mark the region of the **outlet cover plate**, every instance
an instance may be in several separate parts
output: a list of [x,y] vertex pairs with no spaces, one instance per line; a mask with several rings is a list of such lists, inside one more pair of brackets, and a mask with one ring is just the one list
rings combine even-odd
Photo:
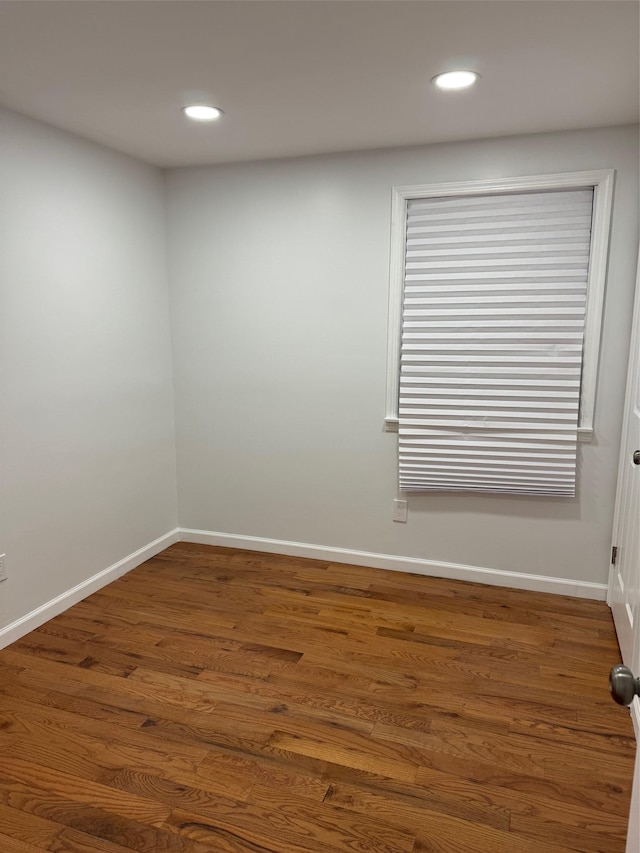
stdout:
[[408,502],[405,500],[396,499],[393,503],[393,522],[407,523],[408,506]]

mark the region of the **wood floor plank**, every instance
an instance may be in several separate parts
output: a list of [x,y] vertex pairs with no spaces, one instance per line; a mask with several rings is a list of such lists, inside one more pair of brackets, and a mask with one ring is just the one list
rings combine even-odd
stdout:
[[0,801],[0,830],[2,834],[19,841],[23,841],[36,847],[41,846],[47,849],[47,845],[55,840],[62,830],[62,825],[50,820],[32,814],[17,807],[15,808]]
[[[41,788],[12,781],[0,774],[0,804],[10,805],[23,816],[29,816],[30,821],[53,821],[55,825],[70,828],[117,844],[123,841],[136,850],[146,850],[163,849],[181,851],[185,845],[175,843],[173,836],[162,837],[163,833],[154,828],[153,822],[162,822],[166,815],[163,809],[161,814],[156,807],[153,817],[144,824],[138,821],[78,800],[69,800],[59,794],[46,791]],[[117,798],[115,793],[112,802]]]
[[69,828],[65,828],[55,840],[47,849],[49,853],[133,853],[133,848],[123,846],[93,835]]
[[574,781],[570,784],[547,775],[535,775],[509,770],[496,764],[454,756],[444,752],[435,751],[425,753],[425,762],[416,775],[415,785],[420,787],[432,785],[434,770],[439,778],[442,773],[485,787],[506,788],[517,792],[526,804],[532,795],[562,803],[569,809],[575,806],[585,807],[594,811],[615,814],[622,823],[625,832],[630,802],[628,781],[624,780],[623,784],[600,785],[595,789],[588,785],[582,785]]
[[5,757],[2,762],[0,781],[0,790],[4,790],[5,784],[10,790],[10,781],[61,796],[72,802],[96,807],[123,817],[143,823],[153,823],[164,820],[168,816],[170,809],[152,799],[123,793],[116,788],[86,780],[79,786],[77,777],[57,769]]
[[51,768],[59,768],[78,777],[80,785],[86,779],[106,784],[124,768],[133,768],[152,773],[164,772],[174,774],[175,778],[189,784],[197,778],[196,767],[208,752],[205,748],[195,751],[194,747],[183,747],[177,755],[173,743],[167,748],[150,741],[136,745],[119,742],[107,737],[93,737],[61,729],[44,723],[29,721],[28,731],[9,746],[4,754],[12,758],[18,758]]
[[414,846],[414,834],[404,829],[394,827],[370,815],[357,817],[328,805],[313,804],[290,793],[274,792],[269,789],[257,788],[251,802],[243,803],[219,800],[204,814],[175,810],[166,823],[178,833],[194,839],[215,844],[219,833],[233,833],[254,844],[268,844],[268,849],[290,853],[306,850],[313,851],[322,850],[331,853],[350,853],[354,850],[366,850],[370,853],[410,853]]
[[6,835],[0,830],[0,849],[5,853],[46,853],[45,848],[31,844],[31,843],[16,839]]
[[607,688],[607,670],[620,659],[610,613],[605,603],[240,550],[178,543],[0,652],[0,853],[384,853],[623,853],[636,742],[628,714],[611,702]]
[[557,725],[544,722],[521,719],[515,716],[508,726],[510,732],[524,735],[553,743],[566,745],[570,744],[578,748],[586,748],[600,751],[610,758],[614,755],[620,755],[628,761],[635,757],[636,747],[635,739],[629,736],[597,732],[577,723],[573,725]]
[[411,782],[416,779],[418,764],[404,759],[399,750],[397,755],[380,755],[376,749],[357,749],[348,743],[342,744],[322,739],[315,739],[293,735],[278,731],[269,740],[268,747],[280,753],[294,753],[334,764],[340,764],[346,767],[365,771],[378,775]]
[[[393,826],[398,825],[411,828],[417,840],[414,850],[453,851],[491,850],[506,853],[513,851],[520,853],[537,853],[536,842],[525,835],[478,821],[471,822],[460,817],[442,813],[402,799],[373,791],[338,785],[332,791],[329,800],[359,814],[373,814]],[[545,847],[546,853],[558,853],[563,849],[552,840]]]

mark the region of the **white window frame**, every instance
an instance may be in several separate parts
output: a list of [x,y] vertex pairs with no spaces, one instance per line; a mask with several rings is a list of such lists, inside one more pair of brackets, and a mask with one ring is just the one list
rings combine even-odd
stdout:
[[578,434],[579,441],[592,441],[593,428],[609,240],[615,169],[510,178],[394,187],[392,193],[390,274],[387,350],[387,379],[385,432],[397,432],[399,427],[398,405],[399,391],[401,331],[405,267],[407,204],[410,199],[569,189],[594,189],[588,280]]

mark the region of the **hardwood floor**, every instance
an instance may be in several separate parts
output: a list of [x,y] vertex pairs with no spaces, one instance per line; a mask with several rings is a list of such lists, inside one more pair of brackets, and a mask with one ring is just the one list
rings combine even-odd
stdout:
[[243,551],[178,544],[0,652],[0,852],[5,853],[125,853],[129,851],[180,853],[304,853],[620,853],[624,851],[635,745],[629,715],[608,697],[608,669],[620,659],[609,611],[603,603]]

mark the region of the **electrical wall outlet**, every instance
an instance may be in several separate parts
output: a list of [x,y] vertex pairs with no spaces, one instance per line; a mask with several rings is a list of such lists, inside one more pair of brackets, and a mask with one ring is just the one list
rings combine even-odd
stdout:
[[1,553],[0,558],[0,581],[3,581],[7,579],[6,564],[6,555]]
[[398,522],[407,523],[408,504],[406,500],[402,500],[396,499],[393,503],[393,521]]

